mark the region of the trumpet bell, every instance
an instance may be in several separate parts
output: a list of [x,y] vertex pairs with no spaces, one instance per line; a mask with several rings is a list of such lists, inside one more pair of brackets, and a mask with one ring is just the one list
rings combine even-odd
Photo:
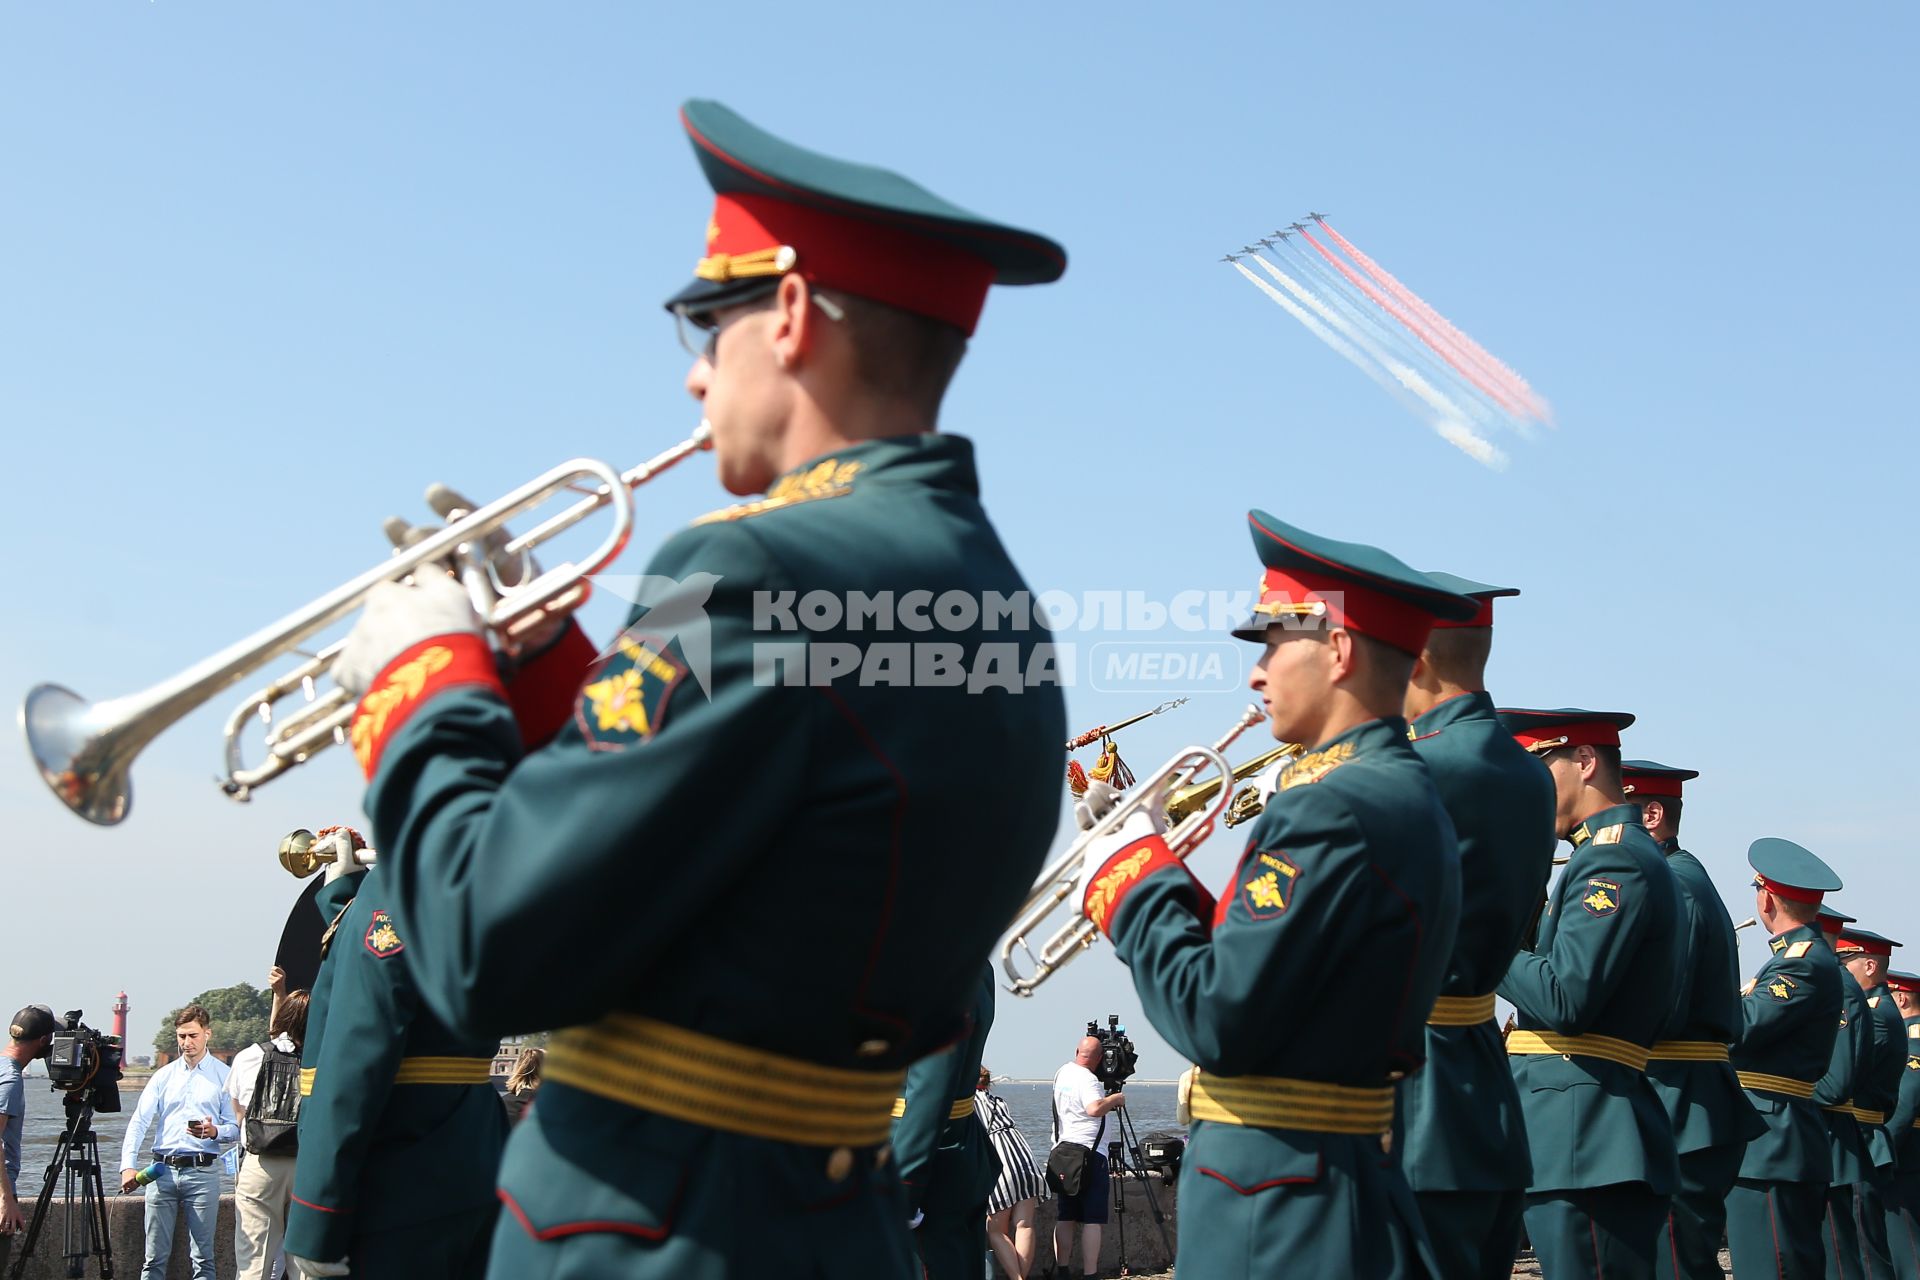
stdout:
[[297,878],[305,879],[320,869],[322,861],[314,855],[313,847],[318,839],[312,831],[305,829],[297,829],[282,839],[278,851],[278,860],[286,870]]
[[121,822],[131,806],[131,762],[152,735],[134,735],[99,712],[99,708],[65,686],[43,683],[32,690],[21,705],[20,722],[34,764],[49,789],[78,816],[97,825],[110,826]]

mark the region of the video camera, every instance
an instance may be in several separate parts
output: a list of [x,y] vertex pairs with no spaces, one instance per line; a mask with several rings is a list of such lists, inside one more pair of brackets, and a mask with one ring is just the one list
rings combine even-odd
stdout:
[[1091,1069],[1109,1094],[1118,1091],[1137,1069],[1137,1052],[1117,1014],[1108,1014],[1106,1028],[1100,1027],[1097,1021],[1088,1021],[1086,1035],[1101,1041],[1101,1054],[1098,1063]]
[[66,1105],[73,1109],[89,1103],[97,1112],[117,1112],[122,1108],[118,1084],[122,1077],[122,1044],[118,1037],[96,1031],[81,1023],[82,1011],[72,1009],[55,1029],[47,1054],[48,1075],[54,1089],[69,1095]]

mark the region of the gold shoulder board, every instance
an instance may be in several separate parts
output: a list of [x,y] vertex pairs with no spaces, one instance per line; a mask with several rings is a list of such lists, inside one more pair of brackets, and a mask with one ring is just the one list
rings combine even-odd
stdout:
[[1608,845],[1620,843],[1623,835],[1624,824],[1613,824],[1601,829],[1594,837],[1594,843],[1598,845]]
[[1786,957],[1790,959],[1797,959],[1803,957],[1811,950],[1813,943],[1809,940],[1802,940],[1791,945],[1785,952]]

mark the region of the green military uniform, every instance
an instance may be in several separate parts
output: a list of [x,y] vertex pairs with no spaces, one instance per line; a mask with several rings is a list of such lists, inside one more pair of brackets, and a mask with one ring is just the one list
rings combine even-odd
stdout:
[[[1868,1032],[1866,1053],[1854,1083],[1852,1102],[1863,1150],[1863,1177],[1853,1185],[1853,1212],[1863,1274],[1871,1280],[1892,1280],[1895,1272],[1886,1225],[1887,1203],[1894,1174],[1895,1153],[1886,1122],[1897,1103],[1900,1082],[1907,1056],[1904,1023],[1884,982],[1864,992]],[[1849,925],[1840,931],[1836,947],[1844,965],[1855,954],[1877,955],[1889,961],[1893,948],[1903,945],[1876,933]]]
[[[1865,1275],[1854,1187],[1866,1179],[1871,1164],[1866,1139],[1856,1118],[1853,1098],[1857,1083],[1868,1070],[1874,1055],[1872,1016],[1864,993],[1843,967],[1843,1013],[1828,1069],[1816,1086],[1815,1101],[1821,1105],[1828,1130],[1831,1165],[1824,1217],[1825,1276],[1830,1280],[1862,1280]],[[1837,952],[1837,937],[1841,927],[1854,919],[1823,905],[1821,912],[1824,941]]]
[[[1546,905],[1533,951],[1518,954],[1497,992],[1515,1006],[1516,1022],[1506,1046],[1524,1109],[1534,1165],[1525,1214],[1528,1235],[1548,1278],[1653,1276],[1656,1239],[1678,1177],[1673,1135],[1663,1107],[1646,1076],[1647,1054],[1666,1024],[1678,959],[1682,904],[1661,851],[1642,825],[1638,805],[1616,804],[1587,815],[1568,836],[1574,850]],[[1619,730],[1633,723],[1629,714],[1565,709],[1501,709],[1501,719],[1522,745],[1537,754],[1562,747],[1617,746]]]
[[[1228,890],[1217,906],[1156,835],[1119,849],[1089,878],[1082,907],[1110,934],[1155,1028],[1198,1066],[1189,1083],[1193,1129],[1180,1174],[1178,1272],[1207,1278],[1274,1275],[1388,1277],[1438,1273],[1405,1178],[1381,1150],[1392,1119],[1394,1079],[1421,1066],[1426,1022],[1452,952],[1460,900],[1457,846],[1450,820],[1397,715],[1355,725],[1318,743],[1283,771],[1251,834]],[[1475,608],[1379,550],[1313,537],[1256,510],[1250,517],[1265,573],[1255,617],[1234,634],[1259,641],[1284,618],[1324,620],[1417,654],[1433,616],[1470,617]]]
[[384,903],[381,871],[370,871],[335,930],[324,967],[325,1015],[316,1047],[311,1022],[302,1057],[313,1062],[313,1075],[302,1077],[300,1144],[285,1238],[286,1252],[312,1261],[349,1260],[353,1277],[460,1280],[482,1273],[497,1206],[492,1188],[508,1124],[488,1074],[497,1041],[452,1033],[425,1009],[401,956],[407,947]]
[[[643,581],[678,584],[633,611],[626,629],[583,676],[539,684],[569,689],[564,728],[543,748],[527,751],[489,656],[467,635],[423,640],[392,663],[362,702],[354,733],[372,780],[367,799],[410,963],[436,1012],[476,1032],[556,1026],[539,1101],[508,1144],[491,1274],[508,1277],[908,1276],[917,1270],[887,1133],[908,1067],[961,1033],[983,962],[1039,869],[1058,821],[1057,770],[1066,721],[1049,636],[982,506],[970,442],[912,430],[835,449],[777,478],[764,498],[700,518],[654,554]],[[682,117],[717,198],[696,283],[672,302],[675,312],[711,326],[717,309],[771,297],[789,274],[969,332],[990,284],[1050,281],[1065,268],[1058,245],[1027,232],[983,222],[895,174],[802,151],[711,103],[689,103]],[[811,292],[826,325],[840,308]]]
[[[1502,728],[1490,694],[1475,691],[1443,701],[1412,721],[1412,739],[1454,824],[1460,852],[1462,888],[1461,926],[1426,1033],[1426,1066],[1399,1084],[1394,1147],[1415,1196],[1443,1277],[1506,1279],[1518,1250],[1524,1194],[1532,1173],[1521,1105],[1493,1015],[1494,991],[1538,910],[1555,849],[1553,780]],[[1491,625],[1492,599],[1518,593],[1430,571],[1433,580],[1482,602],[1484,616],[1461,625]]]
[[[1906,1056],[1897,1097],[1887,1128],[1895,1152],[1895,1170],[1887,1196],[1887,1231],[1897,1273],[1905,1280],[1920,1280],[1920,1014],[1903,1017]],[[1888,974],[1888,985],[1903,992],[1920,992],[1920,976],[1895,971]]]
[[977,1280],[987,1248],[985,1225],[987,1203],[1002,1167],[985,1130],[974,1114],[980,1066],[994,1014],[994,987],[990,968],[983,971],[965,1037],[950,1050],[921,1060],[910,1069],[892,1132],[892,1142],[911,1217],[924,1214],[912,1237],[927,1280]]
[[[1814,1095],[1835,1051],[1834,1033],[1842,1020],[1847,980],[1816,924],[1788,927],[1770,939],[1768,960],[1742,991],[1742,1033],[1732,1061],[1744,1090],[1767,1126],[1767,1132],[1750,1141],[1727,1205],[1728,1241],[1736,1276],[1777,1276],[1785,1280],[1812,1280],[1822,1274],[1822,1217],[1833,1161],[1825,1118]],[[1806,902],[1842,887],[1838,876],[1810,852],[1788,841],[1766,837],[1750,847],[1749,862],[1760,874],[1757,884],[1779,897]]]
[[[1724,1277],[1718,1254],[1725,1234],[1726,1199],[1738,1175],[1747,1142],[1767,1129],[1744,1093],[1732,1067],[1729,1048],[1741,1035],[1737,942],[1731,916],[1702,863],[1672,839],[1660,844],[1681,893],[1684,955],[1676,975],[1677,1007],[1652,1052],[1647,1075],[1670,1117],[1678,1156],[1679,1182],[1657,1247],[1657,1275],[1663,1280]],[[1624,790],[1636,805],[1660,800],[1677,810],[1685,784],[1699,773],[1643,760],[1623,761]]]

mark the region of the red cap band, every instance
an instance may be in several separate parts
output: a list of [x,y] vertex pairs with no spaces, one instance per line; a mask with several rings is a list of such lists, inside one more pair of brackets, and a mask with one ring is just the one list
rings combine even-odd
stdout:
[[1638,798],[1682,797],[1683,780],[1671,777],[1636,773],[1629,770],[1624,775],[1626,792]]
[[1890,957],[1892,953],[1892,944],[1846,936],[1843,925],[1840,938],[1835,947],[1837,952],[1844,955],[1861,954],[1873,956]]
[[[761,194],[718,194],[707,234],[707,256],[697,272],[703,279],[722,280],[759,276],[776,279],[790,268],[815,286],[836,289],[952,325],[972,336],[996,270],[991,264],[943,241],[868,219],[845,216]],[[789,268],[778,265],[775,255],[783,246],[794,250]]]
[[1277,625],[1288,615],[1269,606],[1325,604],[1325,616],[1334,625],[1364,634],[1413,655],[1419,655],[1434,624],[1434,616],[1418,606],[1372,590],[1349,579],[1294,570],[1267,568],[1262,576],[1260,601],[1254,612],[1270,616]]
[[1434,621],[1432,629],[1479,628],[1487,628],[1493,626],[1493,597],[1476,598],[1479,606],[1478,612],[1470,619],[1459,621],[1440,619]]
[[1515,741],[1525,749],[1568,747],[1584,745],[1618,747],[1620,743],[1619,730],[1612,722],[1594,720],[1573,722],[1546,726],[1532,725],[1513,734]]
[[[1803,903],[1818,904],[1824,896],[1824,891],[1809,890],[1782,884],[1763,875],[1758,878],[1766,890],[1776,896],[1788,900]],[[1827,927],[1822,920],[1822,928]]]
[[1893,990],[1912,993],[1920,991],[1920,982],[1906,976],[1889,973],[1886,978],[1886,984]]

